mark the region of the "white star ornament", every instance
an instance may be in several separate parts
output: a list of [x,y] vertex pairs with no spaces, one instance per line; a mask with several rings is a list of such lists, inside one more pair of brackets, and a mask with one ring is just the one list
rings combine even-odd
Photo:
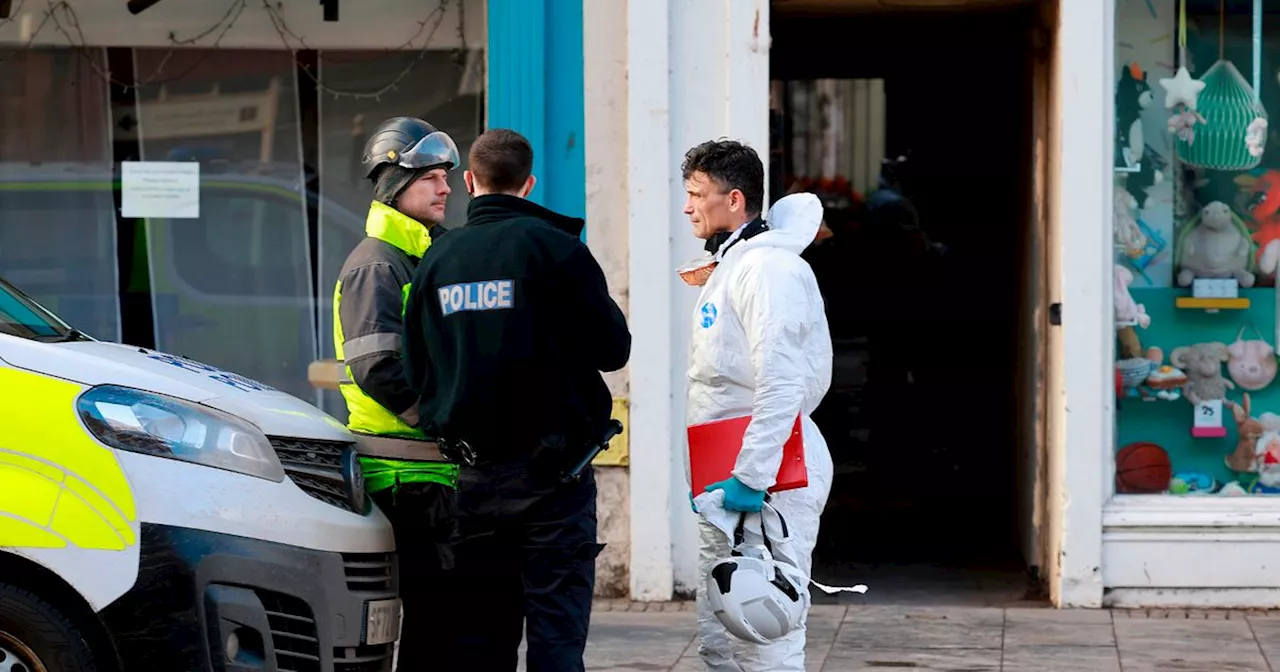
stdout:
[[1191,110],[1196,110],[1198,94],[1206,87],[1204,82],[1192,78],[1187,68],[1184,66],[1179,68],[1174,78],[1164,78],[1159,80],[1160,85],[1166,90],[1165,108],[1172,108],[1179,103],[1183,103]]

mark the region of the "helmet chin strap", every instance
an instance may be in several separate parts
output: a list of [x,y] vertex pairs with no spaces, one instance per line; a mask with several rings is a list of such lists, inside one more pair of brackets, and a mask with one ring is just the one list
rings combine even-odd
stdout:
[[[768,536],[764,516],[766,510],[772,510],[778,518],[784,539],[790,536],[785,519],[779,511],[767,502],[765,508],[759,512],[760,522],[760,531],[764,546],[770,560],[775,560],[773,553],[773,545]],[[815,580],[810,575],[809,582],[830,596],[843,592],[863,594],[867,592],[868,588],[864,583],[845,587],[825,585]],[[745,526],[748,513],[742,512],[739,517],[733,536],[733,549],[730,554],[731,557],[740,557],[744,554],[738,549],[745,543]],[[774,578],[774,583],[787,592],[780,575]]]

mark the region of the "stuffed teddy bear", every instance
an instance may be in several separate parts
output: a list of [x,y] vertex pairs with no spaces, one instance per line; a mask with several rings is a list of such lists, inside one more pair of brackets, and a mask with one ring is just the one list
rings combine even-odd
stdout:
[[1170,355],[1170,362],[1185,372],[1188,378],[1184,391],[1186,398],[1193,404],[1225,398],[1227,389],[1235,389],[1236,385],[1222,375],[1221,364],[1229,360],[1229,354],[1226,344],[1219,342],[1209,342],[1176,348]]
[[1129,286],[1133,280],[1133,274],[1129,269],[1121,265],[1117,264],[1115,268],[1114,297],[1117,327],[1136,325],[1145,329],[1150,325],[1151,319],[1147,314],[1143,305],[1136,303],[1129,292]]
[[1220,201],[1213,201],[1202,209],[1199,222],[1182,242],[1180,265],[1177,279],[1179,286],[1190,286],[1196,278],[1235,278],[1241,287],[1252,287],[1256,277],[1248,270],[1250,263],[1251,240],[1236,227],[1235,216],[1227,205]]

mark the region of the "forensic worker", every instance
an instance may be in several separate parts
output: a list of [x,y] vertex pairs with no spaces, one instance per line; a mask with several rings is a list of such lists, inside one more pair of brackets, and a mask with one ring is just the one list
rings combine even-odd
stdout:
[[458,151],[451,137],[418,118],[396,117],[383,122],[366,141],[362,160],[366,177],[373,182],[373,198],[366,221],[366,237],[352,250],[341,270],[334,294],[334,345],[346,378],[339,385],[349,413],[348,428],[355,434],[367,492],[393,525],[399,559],[400,592],[404,613],[397,669],[422,670],[433,668],[441,620],[450,617],[431,596],[443,573],[454,565],[450,542],[456,530],[456,466],[443,460],[438,448],[418,429],[417,393],[410,387],[401,357],[403,299],[414,270],[435,236],[439,240],[449,192],[448,172],[460,166]]
[[624,316],[609,294],[603,272],[579,236],[585,222],[559,214],[525,199],[534,187],[532,147],[522,135],[508,129],[491,129],[480,135],[471,148],[465,180],[471,195],[467,224],[440,240],[416,271],[407,301],[404,348],[424,430],[464,461],[459,482],[460,517],[455,569],[448,583],[451,593],[437,598],[450,612],[450,638],[437,654],[437,670],[515,670],[523,631],[528,635],[527,663],[529,672],[572,672],[583,668],[597,557],[596,483],[588,466],[577,480],[561,480],[601,437],[610,421],[612,402],[600,372],[621,369],[629,358],[631,337]]
[[[807,487],[773,493],[768,501],[781,515],[790,531],[792,559],[806,578],[810,575],[812,554],[832,479],[832,462],[825,440],[810,417],[829,388],[832,370],[832,345],[821,294],[811,268],[800,256],[820,232],[823,210],[815,195],[804,193],[787,196],[775,204],[768,221],[761,219],[764,167],[754,150],[734,140],[704,142],[688,151],[681,169],[687,194],[685,209],[695,233],[717,262],[705,280],[693,316],[687,399],[687,425],[744,417],[751,417],[730,477],[707,487],[706,491],[723,491],[723,509],[735,512],[760,512],[779,471],[783,450],[798,416],[802,418],[802,437],[808,477]],[[700,639],[699,654],[707,669],[716,672],[804,671],[805,619],[790,633],[764,646],[732,637],[709,607],[705,578],[713,563],[730,555],[729,538],[705,518],[699,517],[699,580],[696,597]]]

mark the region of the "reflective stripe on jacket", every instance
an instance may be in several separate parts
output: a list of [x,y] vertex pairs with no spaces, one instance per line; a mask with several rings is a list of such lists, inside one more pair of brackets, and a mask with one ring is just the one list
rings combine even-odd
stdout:
[[344,378],[340,387],[349,412],[348,429],[367,434],[424,438],[422,433],[411,425],[416,424],[417,394],[410,387],[401,362],[402,329],[404,302],[414,269],[431,243],[427,228],[417,221],[382,203],[372,202],[366,224],[366,237],[349,255],[340,273],[333,294],[335,358],[343,362]]

